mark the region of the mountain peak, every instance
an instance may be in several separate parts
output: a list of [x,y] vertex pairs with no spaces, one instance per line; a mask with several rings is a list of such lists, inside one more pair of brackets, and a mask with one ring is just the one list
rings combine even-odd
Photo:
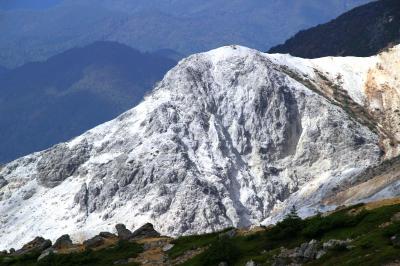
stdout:
[[[382,158],[381,133],[364,120],[354,118],[362,106],[355,103],[346,110],[339,98],[333,98],[326,91],[338,82],[334,70],[343,74],[344,83],[356,79],[364,65],[371,65],[376,58],[343,58],[337,70],[323,67],[326,59],[308,60],[279,55],[270,55],[240,46],[227,46],[184,59],[166,75],[153,91],[139,105],[111,121],[103,124],[66,143],[59,144],[47,150],[27,156],[5,165],[0,171],[3,186],[0,190],[0,212],[8,215],[0,218],[0,249],[21,244],[38,235],[52,239],[67,232],[74,238],[84,235],[89,238],[92,233],[110,229],[109,224],[124,223],[132,230],[147,222],[153,223],[159,232],[172,236],[214,231],[231,226],[242,227],[276,221],[293,205],[297,206],[301,215],[306,216],[318,210],[330,210],[337,205],[319,205],[334,196],[335,192],[363,182],[362,174],[368,166],[378,164]],[[374,191],[361,190],[351,202],[370,198],[392,184],[381,183]],[[355,102],[349,95],[344,100],[349,103]],[[345,68],[351,63],[352,69]]]
[[229,45],[231,46],[226,46],[215,49],[205,53],[203,54],[207,56],[215,63],[222,61],[224,61],[233,57],[245,57],[250,55],[259,54],[260,52],[256,50],[248,48],[243,46],[235,45]]

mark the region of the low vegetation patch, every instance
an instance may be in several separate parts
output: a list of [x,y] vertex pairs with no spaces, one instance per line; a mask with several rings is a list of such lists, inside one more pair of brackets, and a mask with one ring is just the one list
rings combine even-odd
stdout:
[[[143,251],[142,246],[134,242],[120,241],[115,246],[97,250],[87,250],[83,252],[67,254],[51,254],[39,261],[37,261],[40,254],[35,253],[21,256],[0,257],[0,265],[3,266],[43,266],[108,266],[113,265],[115,261],[127,262],[130,258],[134,258]],[[131,262],[123,265],[133,266],[138,264]]]
[[[213,234],[213,237],[202,243],[207,246],[206,251],[186,262],[185,265],[217,265],[222,262],[232,265],[244,265],[251,260],[258,265],[272,265],[280,258],[281,263],[286,260],[279,257],[283,249],[293,252],[313,240],[317,242],[320,248],[330,241],[348,241],[348,244],[339,244],[331,247],[317,258],[301,261],[302,265],[380,265],[398,260],[400,260],[400,247],[393,244],[391,238],[396,235],[400,235],[400,221],[393,221],[393,217],[400,212],[400,204],[385,206],[367,211],[363,203],[355,206],[349,207],[325,216],[319,215],[303,220],[297,216],[295,209],[282,221],[275,226],[246,236],[236,235],[229,238],[220,239]],[[183,247],[177,239],[174,248],[178,250]],[[197,242],[203,237],[197,236]],[[191,245],[186,241],[184,246]],[[288,259],[287,263],[292,262]]]
[[[294,208],[283,221],[270,228],[260,228],[248,231],[238,230],[232,228],[216,233],[181,237],[172,241],[173,247],[164,253],[167,262],[180,263],[184,265],[196,266],[205,265],[209,266],[218,265],[223,261],[227,265],[244,265],[251,260],[257,265],[289,264],[293,262],[304,265],[382,265],[400,260],[400,204],[396,203],[392,205],[384,205],[377,208],[367,208],[362,204],[342,209],[327,215],[319,215],[306,219],[301,219]],[[114,265],[117,261],[124,265],[138,265],[133,259],[143,252],[143,246],[135,242],[120,241],[113,246],[99,250],[87,250],[83,252],[67,254],[52,254],[37,262],[38,254],[34,253],[21,256],[0,255],[0,266],[53,266],[91,266]]]

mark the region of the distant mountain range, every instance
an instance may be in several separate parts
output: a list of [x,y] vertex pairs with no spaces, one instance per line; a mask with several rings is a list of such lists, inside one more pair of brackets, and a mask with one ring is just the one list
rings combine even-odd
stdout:
[[0,66],[0,76],[7,72],[9,70],[7,68]]
[[78,46],[86,45],[99,40],[116,41],[144,51],[153,51],[161,49],[172,49],[182,54],[189,54],[231,44],[238,44],[264,50],[283,41],[299,30],[327,21],[356,6],[369,2],[371,0],[327,0],[323,1],[309,0],[206,0],[202,1],[194,0],[139,0],[135,1],[125,0],[48,0],[39,5],[37,1],[29,0],[12,2],[8,0],[0,5],[0,16],[3,20],[0,24],[0,65],[14,67],[30,61],[44,60],[63,51]]
[[25,154],[47,148],[56,143],[67,140],[98,124],[111,119],[138,103],[146,92],[154,86],[155,82],[162,79],[165,73],[177,63],[175,61],[161,56],[147,53],[142,53],[125,45],[111,42],[97,42],[82,48],[75,48],[53,57],[44,62],[30,63],[0,75],[0,113],[5,115],[0,115],[0,146],[3,150],[0,154],[0,162],[8,161]]
[[7,10],[28,9],[32,9],[37,10],[49,8],[55,6],[63,1],[64,0],[1,0],[0,3],[0,10]]
[[400,43],[400,2],[397,0],[381,0],[354,9],[342,15],[336,19],[326,24],[320,25],[304,31],[300,32],[283,44],[270,49],[269,53],[288,53],[295,56],[310,58],[314,58],[326,56],[368,56],[373,55],[386,48]]

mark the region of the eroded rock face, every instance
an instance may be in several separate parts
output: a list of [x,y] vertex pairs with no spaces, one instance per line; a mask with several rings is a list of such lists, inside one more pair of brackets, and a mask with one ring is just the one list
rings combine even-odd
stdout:
[[369,70],[364,89],[366,96],[366,101],[365,105],[367,109],[382,128],[386,132],[387,136],[383,140],[383,144],[388,152],[388,158],[398,156],[400,152],[400,92],[399,88],[400,84],[400,49],[392,49],[381,54],[378,58],[376,65]]
[[84,142],[70,149],[64,144],[59,145],[42,153],[37,165],[37,179],[40,184],[46,187],[52,188],[58,185],[67,178],[72,176],[76,171],[89,157],[89,148],[87,143]]
[[8,184],[8,183],[1,175],[0,178],[0,189]]
[[[276,221],[295,204],[302,215],[309,215],[315,211],[328,209],[336,206],[320,206],[321,201],[333,195],[345,182],[371,165],[377,164],[382,156],[378,135],[331,100],[316,93],[314,87],[298,81],[282,70],[282,66],[312,74],[317,66],[306,60],[268,55],[242,47],[232,46],[189,57],[168,73],[164,79],[141,104],[112,121],[99,126],[67,143],[58,145],[48,150],[22,158],[5,166],[0,173],[10,184],[0,190],[7,196],[0,198],[0,212],[10,216],[0,217],[0,228],[5,232],[0,237],[0,248],[23,243],[33,234],[55,237],[67,232],[78,240],[82,233],[93,236],[92,232],[111,231],[111,224],[122,223],[136,230],[145,222],[151,222],[160,234],[173,236],[214,231],[233,226],[238,227]],[[34,191],[17,212],[10,211],[23,200],[24,191]],[[10,232],[30,227],[28,234],[12,239]],[[343,76],[344,81],[350,80],[352,71]]]

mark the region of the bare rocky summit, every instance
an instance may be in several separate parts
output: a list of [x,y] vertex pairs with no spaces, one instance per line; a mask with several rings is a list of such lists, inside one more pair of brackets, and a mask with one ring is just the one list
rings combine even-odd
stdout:
[[[113,224],[124,223],[127,230],[133,230],[150,221],[162,235],[174,236],[214,231],[229,227],[246,227],[256,224],[268,224],[280,219],[293,205],[297,206],[300,215],[307,216],[319,211],[331,210],[344,203],[348,204],[399,195],[398,177],[388,182],[375,183],[374,189],[355,189],[351,197],[337,198],[330,202],[337,192],[347,190],[374,180],[375,175],[365,180],[362,173],[386,160],[398,155],[398,142],[389,142],[397,138],[397,127],[387,129],[381,125],[391,113],[385,104],[379,105],[370,92],[383,87],[366,85],[373,78],[383,57],[398,61],[400,48],[396,47],[385,54],[368,58],[329,58],[309,60],[282,55],[270,55],[239,46],[229,46],[189,57],[178,64],[139,105],[111,121],[101,125],[66,143],[61,143],[48,150],[23,157],[4,166],[0,173],[0,213],[5,214],[0,217],[0,249],[20,245],[38,235],[54,240],[58,236],[67,233],[74,239],[93,237],[98,231],[110,231]],[[382,112],[371,111],[370,106],[382,106]],[[391,85],[396,89],[396,78]]]

